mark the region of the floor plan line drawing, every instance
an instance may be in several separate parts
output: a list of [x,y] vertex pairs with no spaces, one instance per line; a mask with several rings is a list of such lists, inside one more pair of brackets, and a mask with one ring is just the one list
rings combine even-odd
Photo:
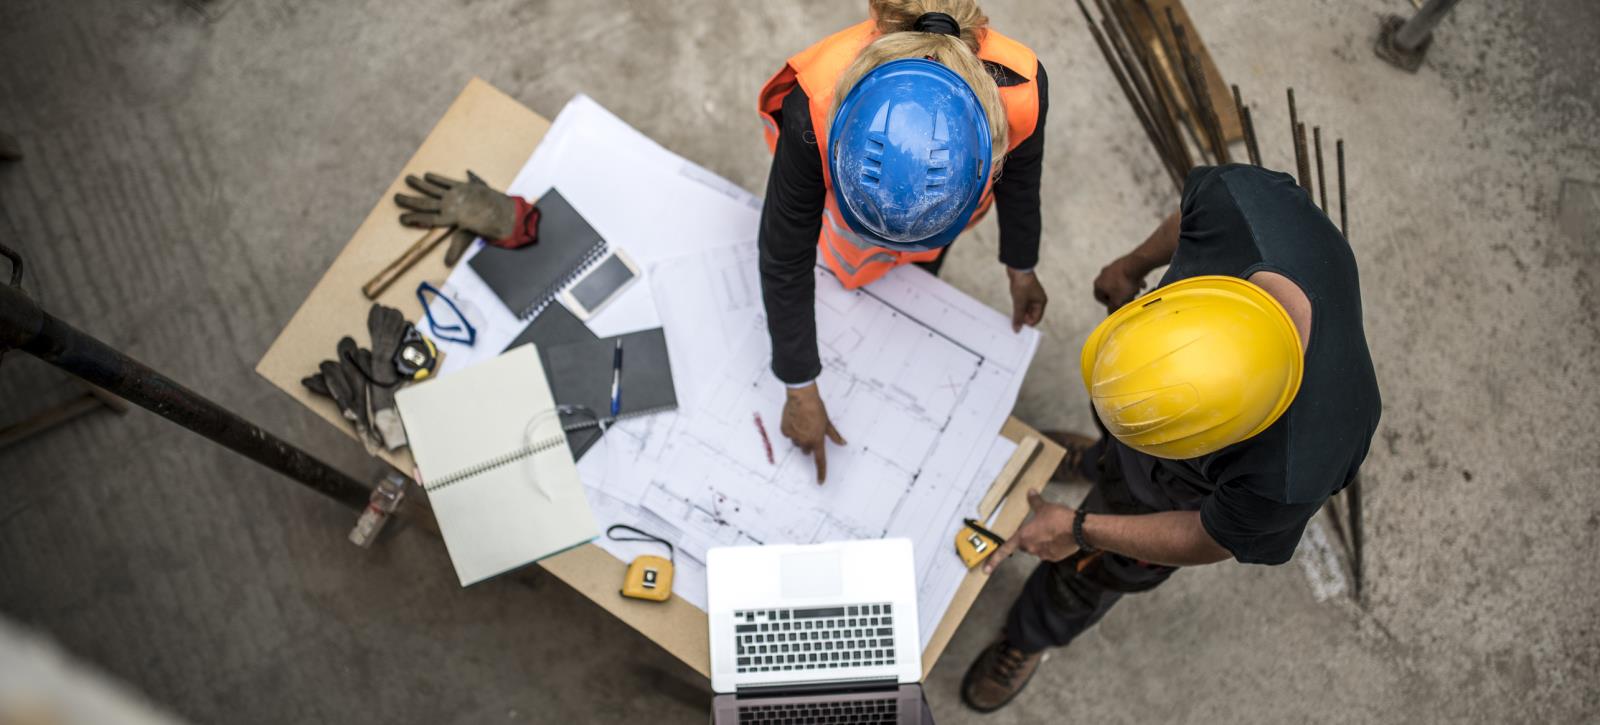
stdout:
[[998,437],[1039,337],[1035,330],[1013,335],[1006,316],[982,306],[919,269],[898,270],[868,290],[845,290],[823,269],[816,270],[816,325],[822,373],[818,381],[831,419],[849,443],[828,446],[829,480],[818,486],[813,459],[772,429],[765,440],[754,420],[781,421],[785,392],[770,370],[770,343],[760,294],[756,245],[752,241],[664,260],[652,266],[648,275],[665,329],[681,406],[676,412],[620,423],[579,463],[585,483],[595,494],[597,515],[606,523],[647,523],[681,550],[675,594],[704,607],[704,552],[713,546],[906,536],[914,541],[925,633],[930,636],[965,572],[950,543],[963,515],[970,515],[1014,446]]

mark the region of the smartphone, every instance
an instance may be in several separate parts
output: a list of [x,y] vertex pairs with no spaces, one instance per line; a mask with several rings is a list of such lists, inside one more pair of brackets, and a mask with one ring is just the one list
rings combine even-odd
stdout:
[[598,263],[592,266],[560,294],[561,302],[580,320],[588,321],[639,277],[637,265],[620,249],[613,249]]

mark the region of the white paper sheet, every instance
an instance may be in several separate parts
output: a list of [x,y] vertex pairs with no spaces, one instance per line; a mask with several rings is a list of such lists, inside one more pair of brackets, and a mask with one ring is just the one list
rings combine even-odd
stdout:
[[[1040,336],[1034,329],[1012,334],[1007,319],[917,268],[902,268],[864,290],[846,291],[826,271],[817,270],[817,326],[824,371],[819,382],[830,416],[849,444],[828,447],[828,483],[817,486],[814,463],[778,433],[785,390],[770,374],[770,348],[759,293],[754,242],[657,262],[651,274],[678,384],[679,411],[615,427],[579,467],[599,516],[649,516],[649,524],[680,546],[674,594],[705,607],[703,555],[710,546],[746,543],[797,543],[904,535],[914,541],[924,644],[936,628],[966,572],[952,545],[961,518],[970,516],[1016,446],[996,434],[1008,416]],[[627,550],[602,542],[621,557]]]
[[[649,266],[662,259],[753,239],[761,207],[760,199],[650,140],[586,96],[578,95],[565,106],[532,156],[507,188],[507,193],[535,199],[554,186],[613,248],[623,248],[641,268],[641,277],[586,324],[598,335],[605,337],[661,326],[649,283]],[[450,275],[447,285],[480,310],[483,321],[475,346],[436,340],[445,354],[440,373],[454,371],[499,354],[527,325],[505,307],[466,262],[483,245],[479,241]],[[418,321],[419,329],[427,330],[425,321]]]

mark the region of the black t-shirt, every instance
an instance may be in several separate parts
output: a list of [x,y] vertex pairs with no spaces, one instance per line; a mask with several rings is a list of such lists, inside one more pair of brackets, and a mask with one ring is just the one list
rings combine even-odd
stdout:
[[[759,228],[761,286],[772,345],[774,375],[786,383],[801,383],[815,379],[821,371],[815,332],[814,268],[826,192],[807,95],[798,85],[784,98],[780,116],[773,119],[779,130]],[[1041,64],[1035,74],[1040,108],[1034,132],[1010,151],[992,187],[1000,233],[999,256],[1001,263],[1016,269],[1030,269],[1037,265],[1041,226],[1040,187],[1048,97],[1046,74]],[[1028,83],[1027,79],[1001,65],[986,62],[1000,86]]]
[[1301,385],[1289,409],[1267,431],[1205,457],[1169,461],[1140,453],[1111,439],[1135,499],[1156,510],[1199,510],[1205,531],[1243,563],[1279,564],[1289,560],[1308,521],[1323,503],[1353,479],[1366,455],[1381,413],[1381,400],[1364,333],[1357,266],[1347,240],[1290,175],[1251,166],[1198,167],[1189,174],[1183,195],[1179,244],[1161,285],[1204,274],[1246,278],[1259,271],[1277,272],[1295,282],[1307,296],[1312,308],[1312,328]]

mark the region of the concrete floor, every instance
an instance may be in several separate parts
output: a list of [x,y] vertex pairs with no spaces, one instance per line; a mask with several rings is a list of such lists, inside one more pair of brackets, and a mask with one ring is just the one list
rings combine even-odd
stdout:
[[[1368,333],[1387,407],[1367,468],[1368,586],[1365,602],[1318,597],[1303,561],[1275,568],[1223,564],[1182,573],[1160,590],[1128,599],[1095,630],[1051,659],[1015,705],[986,719],[962,709],[955,692],[966,663],[994,633],[1030,563],[1010,563],[989,587],[928,684],[940,722],[1576,722],[1600,719],[1599,494],[1600,330],[1595,271],[1600,255],[1599,5],[1585,0],[1463,3],[1443,27],[1422,71],[1409,76],[1374,59],[1369,44],[1383,12],[1411,12],[1404,0],[1189,1],[1222,72],[1254,101],[1268,165],[1289,166],[1283,88],[1296,87],[1303,117],[1349,143],[1352,241],[1362,268]],[[661,143],[753,190],[763,185],[768,161],[752,108],[757,87],[787,54],[863,15],[861,0],[761,4],[730,0],[628,3],[248,0],[8,0],[0,5],[0,126],[20,137],[27,159],[0,167],[0,234],[29,257],[27,288],[53,311],[350,471],[365,471],[360,450],[251,373],[254,364],[388,181],[470,76],[479,75],[551,118],[574,93],[585,92]],[[500,581],[461,591],[438,542],[409,531],[366,553],[343,543],[352,517],[331,503],[141,410],[122,418],[99,414],[0,454],[0,613],[42,631],[175,713],[199,722],[699,722],[706,688],[684,667],[554,579],[532,588]],[[1074,375],[1077,345],[1099,316],[1088,286],[1100,266],[1141,239],[1176,202],[1072,3],[987,0],[994,26],[1034,45],[1053,77],[1042,279],[1054,297],[1018,415],[1040,426],[1087,426],[1085,396]],[[71,382],[35,361],[13,354],[0,363],[0,422],[71,395]],[[992,222],[956,245],[946,278],[996,306],[1006,303]]]

